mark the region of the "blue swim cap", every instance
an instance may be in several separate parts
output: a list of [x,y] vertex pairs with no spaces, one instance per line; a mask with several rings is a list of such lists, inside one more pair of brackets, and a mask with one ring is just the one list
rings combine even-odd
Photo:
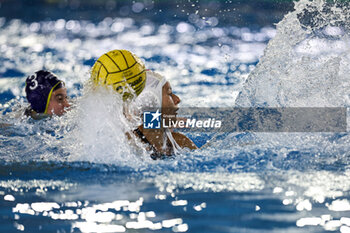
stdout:
[[64,86],[64,83],[60,80],[52,73],[44,70],[40,70],[31,75],[27,77],[25,90],[27,99],[30,104],[32,109],[38,113],[47,113],[48,105],[53,91],[58,89]]

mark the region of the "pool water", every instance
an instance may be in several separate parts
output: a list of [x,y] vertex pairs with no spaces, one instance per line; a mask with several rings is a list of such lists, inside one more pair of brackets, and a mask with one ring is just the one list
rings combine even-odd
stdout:
[[[186,133],[199,146],[207,144],[197,151],[185,151],[173,158],[153,161],[145,150],[130,147],[123,136],[127,128],[122,120],[121,104],[113,93],[90,94],[87,83],[91,67],[99,56],[112,49],[129,49],[143,59],[147,67],[166,76],[184,107],[349,107],[349,73],[350,66],[349,27],[350,6],[348,2],[316,1],[301,0],[297,2],[251,1],[244,3],[233,1],[179,1],[175,2],[155,1],[38,1],[32,3],[0,1],[0,175],[0,232],[324,232],[331,231],[350,232],[350,137],[348,133],[251,133],[245,132],[219,133]],[[26,75],[43,68],[51,70],[64,80],[73,109],[64,116],[36,121],[23,117],[23,110],[28,104],[25,98],[24,83]]]

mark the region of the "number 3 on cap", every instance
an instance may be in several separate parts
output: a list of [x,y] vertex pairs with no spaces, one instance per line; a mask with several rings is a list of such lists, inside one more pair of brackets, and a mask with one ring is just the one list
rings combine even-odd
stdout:
[[38,81],[36,80],[37,76],[35,75],[33,75],[30,77],[31,81],[31,86],[29,86],[30,90],[35,90],[38,86]]

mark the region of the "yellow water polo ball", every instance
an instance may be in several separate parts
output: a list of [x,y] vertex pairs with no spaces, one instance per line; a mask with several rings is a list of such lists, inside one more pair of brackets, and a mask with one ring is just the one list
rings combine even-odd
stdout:
[[91,74],[91,78],[95,85],[106,86],[112,86],[118,93],[122,94],[124,100],[125,100],[135,95],[133,94],[139,95],[145,87],[146,79],[146,71],[144,63],[134,54],[129,51],[125,50],[113,50],[104,54],[98,58],[93,67]]

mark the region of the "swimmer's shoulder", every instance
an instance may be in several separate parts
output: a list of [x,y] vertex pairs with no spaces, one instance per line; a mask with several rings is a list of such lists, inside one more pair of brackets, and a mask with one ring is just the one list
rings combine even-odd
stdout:
[[11,124],[5,123],[0,123],[0,129],[9,128],[7,127],[13,126]]
[[47,114],[42,113],[38,113],[31,108],[32,107],[27,107],[24,112],[24,115],[27,117],[29,117],[35,120],[39,120],[44,119],[50,116]]

